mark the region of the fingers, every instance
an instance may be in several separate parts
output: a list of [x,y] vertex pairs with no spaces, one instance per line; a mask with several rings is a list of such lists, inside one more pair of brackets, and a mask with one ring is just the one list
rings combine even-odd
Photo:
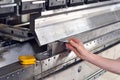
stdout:
[[68,40],[70,43],[71,40],[74,41],[74,42],[79,44],[80,42],[80,40],[76,38],[72,37],[73,38],[69,38]]
[[71,44],[66,44],[66,47],[73,51],[79,58],[83,59],[83,58],[77,50],[78,49],[74,48]]
[[79,46],[79,44],[74,42],[74,41],[71,40],[69,43],[74,47],[77,49]]
[[72,45],[68,44],[66,44],[66,47],[75,52],[75,53],[79,53],[78,52]]

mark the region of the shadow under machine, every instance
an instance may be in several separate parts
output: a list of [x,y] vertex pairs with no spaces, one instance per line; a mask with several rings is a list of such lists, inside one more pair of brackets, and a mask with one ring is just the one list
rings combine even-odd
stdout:
[[[70,37],[76,37],[80,39],[84,44],[85,48],[94,53],[101,56],[113,59],[119,59],[120,56],[119,51],[120,43],[119,45],[120,37],[120,0],[0,0],[0,80],[95,80],[103,74],[107,72],[106,71],[95,66],[78,58],[74,53],[69,51],[65,46],[66,41]],[[18,57],[21,55],[34,55],[37,59],[37,63],[34,65],[21,65],[18,61]]]

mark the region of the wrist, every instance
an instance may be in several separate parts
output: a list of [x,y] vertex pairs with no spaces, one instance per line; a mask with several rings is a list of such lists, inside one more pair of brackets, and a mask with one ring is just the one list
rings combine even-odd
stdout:
[[96,55],[92,53],[88,52],[87,51],[85,57],[84,55],[84,60],[88,61],[89,62],[95,61],[96,59]]

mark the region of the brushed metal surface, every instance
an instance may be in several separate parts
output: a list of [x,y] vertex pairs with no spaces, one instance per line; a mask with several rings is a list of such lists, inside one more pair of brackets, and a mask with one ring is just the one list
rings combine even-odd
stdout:
[[[74,12],[63,14],[52,16],[47,17],[39,18],[35,20],[35,26],[34,24],[35,30],[35,32],[37,36],[37,40],[38,40],[40,45],[48,44],[48,43],[68,37],[84,32],[94,29],[99,28],[103,26],[105,26],[115,22],[119,21],[119,19],[115,17],[118,17],[117,13],[115,12],[120,10],[117,7],[116,9],[116,5],[112,5],[112,6],[101,7],[92,9],[85,10]],[[112,8],[115,7],[114,9]]]

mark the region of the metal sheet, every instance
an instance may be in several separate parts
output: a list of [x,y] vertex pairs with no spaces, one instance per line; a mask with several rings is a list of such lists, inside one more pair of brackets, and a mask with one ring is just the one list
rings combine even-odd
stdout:
[[[85,32],[75,35],[73,36],[76,37],[80,38],[82,42],[86,42],[94,39],[98,37],[113,31],[120,29],[120,23],[119,22],[114,24],[113,24],[106,26],[105,26],[101,28],[89,31]],[[63,41],[63,42],[67,40],[67,38],[61,40],[59,41]],[[90,37],[90,35],[91,35],[91,36]]]
[[[113,23],[118,21],[118,18],[115,17],[117,16],[115,12],[116,11],[116,7],[113,5],[111,6],[101,7],[99,8],[91,9],[75,12],[64,14],[53,16],[40,18],[35,20],[35,32],[40,45],[43,45],[58,40],[71,36],[87,31],[97,28]],[[114,10],[110,8],[114,6],[115,7]],[[48,34],[45,33],[47,32]],[[63,18],[64,16],[64,20]]]

